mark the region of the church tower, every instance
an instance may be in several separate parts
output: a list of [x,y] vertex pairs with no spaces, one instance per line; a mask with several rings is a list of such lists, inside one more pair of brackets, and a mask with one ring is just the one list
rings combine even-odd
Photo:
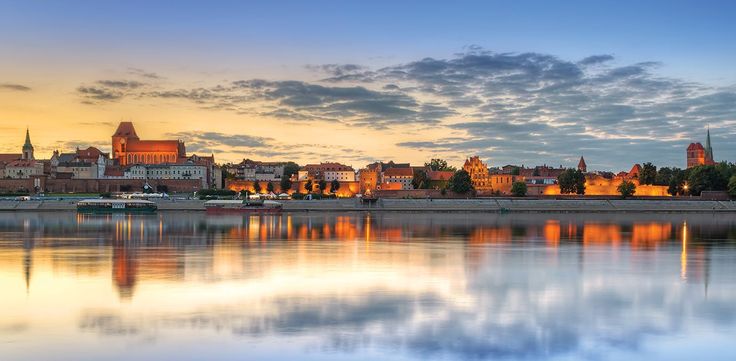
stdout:
[[31,143],[29,132],[29,130],[27,127],[25,142],[22,148],[22,159],[27,160],[34,160],[34,149]]
[[577,166],[578,170],[579,170],[584,173],[587,172],[587,165],[582,155]]
[[128,143],[132,141],[138,141],[139,139],[133,126],[132,122],[121,122],[116,131],[112,136],[112,159],[118,159],[122,165],[126,164],[125,158],[126,156]]
[[707,131],[707,135],[705,147],[705,164],[715,164],[713,156],[713,151],[711,145],[711,141],[709,127],[708,127]]

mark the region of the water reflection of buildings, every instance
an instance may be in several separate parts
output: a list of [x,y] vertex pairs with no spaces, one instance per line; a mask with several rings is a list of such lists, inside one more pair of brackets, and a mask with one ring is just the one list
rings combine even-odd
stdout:
[[[4,248],[18,246],[26,287],[31,288],[35,254],[42,248],[45,252],[56,252],[52,260],[58,267],[72,269],[76,272],[98,272],[110,265],[113,281],[122,299],[131,297],[142,280],[174,281],[184,279],[188,270],[228,272],[258,272],[245,269],[242,264],[249,250],[269,250],[283,248],[278,257],[291,257],[290,252],[298,259],[327,259],[344,255],[319,254],[318,241],[338,241],[354,246],[354,242],[366,242],[360,252],[370,252],[373,242],[395,243],[440,240],[454,242],[471,265],[481,265],[487,255],[486,245],[514,246],[543,245],[550,251],[564,247],[575,247],[581,266],[596,259],[586,260],[587,250],[597,247],[614,248],[656,261],[658,249],[677,250],[680,256],[680,277],[687,282],[707,282],[711,260],[710,250],[717,243],[702,240],[733,240],[736,236],[736,225],[729,219],[710,219],[706,217],[687,222],[684,216],[651,217],[643,220],[636,216],[612,221],[603,216],[588,216],[580,220],[576,216],[553,215],[526,216],[435,214],[418,217],[414,215],[357,213],[348,215],[320,214],[286,214],[279,216],[237,216],[209,217],[195,213],[173,213],[150,216],[90,216],[70,213],[53,215],[25,214],[8,214],[0,217],[0,231],[11,236]],[[193,252],[205,252],[209,258],[186,258]],[[62,253],[57,250],[66,248],[85,249],[85,252]],[[548,257],[558,257],[554,251]]]

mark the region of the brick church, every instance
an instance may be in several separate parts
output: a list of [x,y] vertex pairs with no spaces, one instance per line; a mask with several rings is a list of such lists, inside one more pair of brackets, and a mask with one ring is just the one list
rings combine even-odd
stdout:
[[687,153],[687,168],[689,168],[701,165],[715,165],[716,163],[713,157],[713,152],[711,144],[710,133],[708,128],[707,132],[706,143],[705,148],[700,142],[692,143],[688,146],[686,153]]
[[150,164],[179,163],[186,160],[186,153],[184,141],[178,140],[140,140],[136,132],[132,122],[121,122],[116,131],[112,136],[112,159],[117,161],[120,166],[124,166],[132,164]]

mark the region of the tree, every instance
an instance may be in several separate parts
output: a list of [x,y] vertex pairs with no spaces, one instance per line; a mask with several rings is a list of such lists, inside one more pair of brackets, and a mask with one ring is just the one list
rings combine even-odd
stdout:
[[674,169],[678,169],[676,168],[662,167],[658,169],[655,179],[654,184],[657,185],[669,185],[672,179],[674,173]]
[[733,198],[736,198],[736,175],[732,175],[730,179],[728,185],[728,191],[729,195]]
[[652,163],[648,162],[643,164],[638,176],[640,184],[654,184],[656,180],[657,174],[657,168]]
[[282,193],[286,193],[287,191],[291,189],[292,185],[292,181],[288,178],[283,176],[280,182],[280,188]]
[[330,187],[331,193],[336,193],[340,188],[340,183],[337,179],[333,179],[331,182]]
[[254,181],[253,184],[254,193],[258,194],[259,193],[260,193],[262,189],[260,183],[258,181]]
[[621,182],[617,188],[617,190],[621,195],[623,198],[627,198],[635,194],[636,189],[636,185],[631,181],[627,180],[625,180]]
[[266,188],[268,193],[273,193],[274,191],[274,186],[272,182],[268,182]]
[[573,193],[581,195],[585,194],[585,175],[581,170],[569,168],[562,172],[558,177],[558,184],[560,188],[560,193],[563,194],[573,194]]
[[699,196],[702,191],[726,190],[728,183],[728,179],[723,179],[722,174],[715,166],[709,165],[702,165],[688,169],[689,173],[687,178],[688,192],[693,195]]
[[290,179],[292,175],[297,174],[299,170],[299,165],[293,162],[287,162],[284,166],[283,172],[282,179]]
[[420,169],[415,169],[413,174],[412,185],[414,189],[428,189],[429,187],[429,179],[425,171]]
[[448,165],[447,161],[437,158],[433,158],[429,163],[425,163],[425,167],[429,167],[432,171],[450,171],[455,172],[457,169],[454,167]]
[[520,167],[516,166],[513,166],[510,172],[511,175],[517,175],[517,177],[520,173]]
[[327,183],[324,179],[320,179],[318,183],[318,187],[320,190],[320,192],[324,192],[326,189]]
[[527,186],[525,182],[519,181],[515,181],[517,182],[513,182],[511,190],[512,195],[516,197],[525,197],[527,193]]
[[449,188],[454,192],[459,194],[463,194],[467,193],[473,189],[472,181],[468,172],[462,169],[455,172],[449,180]]
[[304,185],[304,187],[307,192],[307,193],[311,193],[313,190],[313,184],[312,180],[307,180],[307,181]]
[[248,199],[250,196],[250,192],[248,190],[244,189],[239,192],[240,197],[243,198]]
[[[686,173],[684,170],[677,168],[672,168],[668,183],[662,185],[668,185],[668,193],[673,196],[684,195],[684,186],[686,178]],[[662,178],[662,182],[663,180],[666,178]]]

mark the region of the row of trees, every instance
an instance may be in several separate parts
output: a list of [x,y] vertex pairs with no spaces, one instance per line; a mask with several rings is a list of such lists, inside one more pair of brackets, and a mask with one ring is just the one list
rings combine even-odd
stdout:
[[[330,193],[336,193],[339,189],[341,185],[339,181],[335,179],[330,182]],[[314,192],[314,183],[312,180],[308,180],[304,185],[304,189],[309,193]],[[323,180],[319,180],[316,184],[320,192],[321,192],[327,189],[327,181]]]
[[724,162],[721,162],[714,165],[703,165],[690,168],[685,170],[678,168],[663,167],[659,169],[651,163],[644,163],[638,177],[639,183],[647,185],[659,185],[668,186],[668,193],[672,195],[700,195],[702,191],[728,191],[732,197],[736,197],[736,164]]

